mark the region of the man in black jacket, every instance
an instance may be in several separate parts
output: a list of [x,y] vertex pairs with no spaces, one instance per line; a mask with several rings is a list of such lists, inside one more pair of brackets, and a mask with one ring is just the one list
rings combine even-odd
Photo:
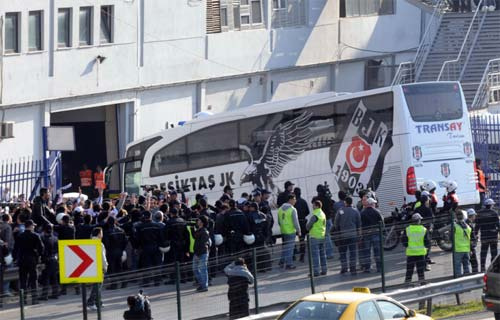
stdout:
[[[178,216],[178,210],[175,208],[170,208],[170,219],[166,221],[164,229],[163,228],[164,237],[170,244],[170,250],[166,255],[166,262],[170,264],[175,262],[179,262],[183,266],[187,260],[189,253],[190,238],[185,220]],[[165,284],[175,284],[175,280],[176,274],[174,270],[170,275],[170,279]],[[181,281],[187,278],[185,267],[181,267]]]
[[[164,244],[161,225],[152,222],[152,216],[150,211],[143,211],[143,222],[137,225],[135,235],[140,252],[140,268],[150,268],[160,266],[162,261],[162,254],[160,249]],[[156,286],[160,285],[160,279],[159,275],[155,275],[155,272],[151,272],[152,276],[146,276],[143,280],[143,286],[148,286],[152,277]]]
[[232,199],[229,202],[230,209],[228,213],[225,214],[225,234],[227,249],[228,254],[235,254],[247,247],[242,236],[250,234],[250,228],[248,220],[244,213],[236,207],[236,201]]
[[481,272],[486,272],[486,260],[488,252],[488,248],[490,251],[491,261],[496,257],[498,252],[497,248],[498,242],[499,222],[499,218],[497,213],[492,209],[495,202],[491,199],[486,199],[484,202],[485,208],[479,211],[477,215],[476,222],[476,232],[480,234],[481,244],[480,256],[480,260]]
[[203,292],[208,291],[208,261],[209,251],[211,243],[209,232],[207,228],[208,224],[208,218],[205,216],[200,216],[197,220],[197,229],[194,235],[195,242],[194,243],[193,271],[196,279],[199,286],[196,290],[198,292]]
[[304,263],[305,249],[305,240],[307,233],[307,227],[306,229],[307,222],[306,218],[310,212],[309,207],[307,201],[301,198],[301,188],[295,188],[294,193],[296,197],[296,202],[295,207],[297,211],[301,232],[301,236],[299,237],[300,243],[300,256],[299,261]]
[[333,259],[334,253],[333,243],[331,237],[331,232],[335,218],[334,210],[334,206],[335,202],[332,199],[327,186],[321,184],[317,186],[317,195],[313,200],[319,200],[322,204],[322,211],[325,213],[327,221],[326,224],[325,247],[327,259]]
[[[116,221],[114,217],[108,217],[106,224],[108,226],[104,229],[102,241],[105,247],[106,251],[106,256],[108,263],[108,267],[107,274],[113,274],[122,272],[122,257],[127,245],[127,238],[124,231],[120,227],[116,226]],[[112,290],[117,288],[117,284],[116,281],[112,281],[112,283],[109,288]]]
[[14,250],[16,254],[19,268],[19,274],[20,288],[26,291],[28,287],[31,289],[32,304],[38,304],[37,295],[37,272],[36,268],[41,254],[43,253],[44,247],[43,243],[38,234],[34,233],[35,225],[32,220],[27,220],[25,223],[25,231],[20,234],[15,241],[15,248]]
[[278,207],[282,207],[280,206],[288,201],[288,196],[293,193],[294,185],[291,181],[286,181],[284,185],[284,189],[286,189],[278,195],[277,202]]
[[32,218],[34,223],[42,230],[45,225],[50,224],[56,225],[55,216],[53,212],[49,207],[48,204],[51,196],[49,191],[45,188],[41,188],[39,192],[39,196],[36,197],[33,202],[34,204],[32,214]]
[[[41,280],[40,282],[43,287],[41,297],[40,295],[40,300],[57,299],[59,294],[58,291],[59,288],[58,283],[58,262],[57,258],[58,250],[58,239],[53,233],[53,227],[50,225],[45,225],[42,237],[42,241],[44,245],[44,248],[42,256],[42,263],[44,263],[44,268],[41,275]],[[52,289],[51,291],[52,293],[50,297],[48,296],[49,288],[49,284]]]

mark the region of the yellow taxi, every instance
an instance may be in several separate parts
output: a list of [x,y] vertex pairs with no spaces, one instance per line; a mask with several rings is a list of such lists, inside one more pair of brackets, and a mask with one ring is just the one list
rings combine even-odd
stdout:
[[278,320],[374,320],[397,319],[433,319],[425,315],[421,315],[390,298],[382,295],[371,294],[369,288],[354,288],[352,292],[345,291],[325,292],[312,295],[300,299],[293,304],[278,317]]

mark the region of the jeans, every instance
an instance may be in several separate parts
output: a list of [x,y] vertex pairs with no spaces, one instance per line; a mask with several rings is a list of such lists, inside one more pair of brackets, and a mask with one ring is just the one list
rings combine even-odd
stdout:
[[208,254],[204,254],[200,255],[194,255],[193,260],[193,271],[196,279],[201,288],[206,289],[204,288],[208,288]]
[[[470,263],[470,259],[469,252],[454,252],[454,272],[456,276],[461,276],[462,274],[467,274],[470,273],[470,269],[469,265]],[[462,265],[463,267],[463,273],[462,272]]]
[[331,236],[331,230],[333,226],[333,224],[332,219],[327,219],[326,226],[325,244],[326,248],[326,255],[328,259],[332,259],[334,254],[334,250],[332,241]]
[[283,236],[282,234],[282,249],[281,260],[286,268],[293,265],[292,261],[294,249],[294,244],[296,235],[294,234],[287,234],[289,235],[284,234]]
[[101,306],[102,304],[102,299],[101,295],[102,283],[95,283],[97,284],[93,284],[92,287],[90,295],[87,301],[87,305],[90,306],[97,306],[97,299],[99,293],[99,302]]
[[370,234],[365,236],[364,234],[362,244],[363,245],[361,262],[363,269],[367,270],[370,269],[371,263],[371,250],[373,247],[373,252],[376,264],[377,271],[381,270],[380,269],[380,238],[378,234]]
[[327,272],[327,267],[325,247],[325,239],[318,239],[311,237],[310,236],[309,240],[311,243],[311,252],[313,265],[314,275],[316,276],[320,274],[320,262],[321,264],[321,270],[322,274]]
[[340,259],[341,263],[341,271],[347,272],[348,268],[347,255],[347,250],[349,250],[349,267],[351,272],[356,272],[357,238],[354,237],[342,239],[339,248]]

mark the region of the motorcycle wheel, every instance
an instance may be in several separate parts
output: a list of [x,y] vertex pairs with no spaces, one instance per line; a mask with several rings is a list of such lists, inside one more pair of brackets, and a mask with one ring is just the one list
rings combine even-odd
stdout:
[[394,250],[392,249],[396,248],[399,243],[400,239],[399,233],[396,227],[395,223],[392,224],[386,227],[385,231],[384,244],[384,250],[387,251]]

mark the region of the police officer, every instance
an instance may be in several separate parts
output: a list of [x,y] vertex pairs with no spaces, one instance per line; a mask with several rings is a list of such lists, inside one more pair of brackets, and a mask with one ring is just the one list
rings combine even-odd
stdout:
[[298,219],[297,211],[294,206],[296,202],[296,197],[292,194],[288,194],[288,201],[283,204],[278,210],[278,224],[279,222],[282,238],[282,253],[280,261],[280,265],[288,269],[296,269],[292,262],[295,240],[296,235],[301,236],[300,226]]
[[422,284],[425,280],[424,270],[425,268],[425,257],[427,252],[427,248],[430,247],[430,242],[427,230],[421,223],[422,217],[420,214],[416,213],[412,215],[411,223],[405,230],[403,234],[402,241],[403,246],[406,247],[407,267],[405,281],[408,285],[411,281],[415,267],[416,267],[419,280]]
[[256,248],[257,252],[257,269],[262,272],[266,272],[270,268],[271,258],[270,253],[266,246],[267,232],[268,232],[266,215],[259,211],[258,203],[252,202],[249,206],[249,211],[248,216],[251,222],[251,231],[255,237],[255,242],[253,246]]
[[[431,206],[429,196],[430,195],[427,191],[423,191],[420,197],[420,201],[421,205],[415,210],[415,213],[419,213],[423,218],[422,223],[430,234],[432,226],[434,217],[433,212],[430,206]],[[431,247],[429,247],[427,251],[426,260],[426,271],[430,271],[431,269],[429,265],[434,263],[429,256]]]
[[470,261],[471,241],[473,236],[471,227],[465,222],[465,212],[462,210],[458,210],[456,213],[456,217],[457,221],[454,225],[454,251],[453,253],[455,257],[454,260],[454,273],[457,277],[462,275],[462,266],[463,268],[463,274],[467,274],[470,273]]
[[32,304],[38,304],[37,293],[37,271],[36,269],[38,261],[44,249],[43,243],[39,235],[34,232],[35,226],[33,220],[29,219],[24,222],[25,227],[25,231],[18,235],[15,241],[14,251],[17,258],[19,269],[19,276],[20,288],[26,291],[28,287],[31,289]]
[[259,204],[259,208],[261,212],[265,214],[268,226],[268,238],[266,241],[269,245],[273,245],[274,243],[273,234],[272,230],[274,225],[274,217],[273,217],[269,201],[270,195],[271,197],[271,192],[265,189],[264,188],[261,192],[261,200]]
[[432,180],[427,180],[422,184],[421,189],[422,191],[426,191],[431,195],[429,196],[430,202],[430,207],[433,213],[433,215],[436,215],[437,211],[436,212],[438,201],[437,195],[435,193],[437,186],[437,184]]
[[[40,300],[57,299],[59,295],[58,290],[58,262],[57,258],[58,250],[58,239],[53,233],[53,227],[50,225],[44,225],[44,231],[42,237],[42,241],[44,245],[44,249],[42,255],[42,262],[44,266],[41,276],[42,294],[41,292]],[[51,292],[52,292],[51,296],[48,296],[49,288],[49,284],[52,288]]]
[[251,233],[249,224],[248,220],[243,212],[237,208],[235,199],[230,199],[229,204],[230,210],[225,216],[225,223],[226,237],[229,241],[226,241],[227,246],[226,248],[229,254],[235,254],[242,250],[246,245],[244,241],[243,236]]
[[[103,237],[102,241],[105,247],[106,251],[106,256],[108,263],[107,274],[114,274],[122,272],[122,257],[127,245],[128,241],[124,230],[116,225],[116,219],[113,217],[107,217],[106,227],[103,233]],[[109,289],[113,290],[117,288],[117,283],[115,279],[110,286]]]
[[[156,223],[152,222],[152,216],[150,211],[143,211],[143,222],[136,226],[136,239],[140,249],[140,267],[145,268],[157,267],[157,266],[161,265],[162,259],[162,254],[159,248],[164,246],[163,235],[162,236],[161,226]],[[160,277],[152,272],[153,276],[146,276],[143,280],[143,285],[148,286],[152,277],[156,286],[160,285]]]
[[[169,263],[179,262],[182,266],[189,255],[190,247],[190,235],[188,231],[186,221],[178,216],[178,210],[174,208],[170,208],[170,219],[165,223],[164,236],[170,243],[170,250],[166,256],[168,264]],[[170,275],[170,279],[165,284],[174,284],[176,275],[174,270]],[[185,268],[181,268],[181,279],[186,279]]]
[[471,242],[470,260],[472,271],[473,273],[477,273],[479,270],[479,264],[477,258],[476,252],[477,240],[477,233],[475,219],[476,221],[477,214],[474,209],[470,208],[467,211],[467,216],[466,223],[470,226],[472,231]]
[[322,209],[322,203],[318,200],[314,200],[312,205],[313,205],[312,217],[309,220],[306,227],[309,232],[309,240],[311,244],[311,251],[313,263],[314,275],[316,277],[320,275],[320,263],[321,265],[321,275],[327,275],[327,267],[325,245],[325,239],[327,228],[326,216]]
[[299,261],[304,263],[305,251],[306,248],[305,239],[308,231],[306,227],[307,223],[307,218],[310,213],[308,202],[301,198],[301,188],[294,188],[294,194],[296,195],[297,201],[295,205],[297,212],[301,231],[300,244],[300,256]]
[[480,235],[481,243],[480,262],[481,266],[481,272],[486,272],[486,260],[489,248],[492,261],[497,255],[497,249],[499,226],[499,218],[497,213],[492,209],[495,202],[491,199],[486,199],[484,203],[485,208],[479,211],[476,219],[476,223],[477,231]]

